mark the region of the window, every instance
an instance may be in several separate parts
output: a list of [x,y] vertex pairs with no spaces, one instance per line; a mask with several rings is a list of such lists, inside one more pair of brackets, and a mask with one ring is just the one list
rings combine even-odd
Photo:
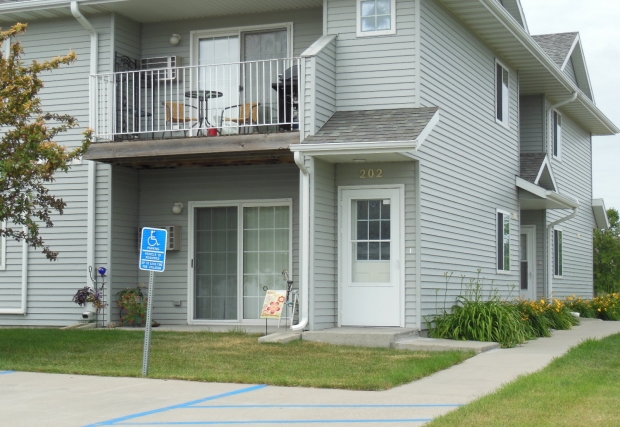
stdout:
[[562,230],[554,229],[554,274],[557,278],[563,276],[563,234]]
[[509,82],[509,70],[497,61],[496,62],[496,121],[501,124],[507,127],[509,126],[509,103],[510,99]]
[[556,158],[560,158],[561,154],[562,129],[562,118],[561,114],[556,111],[553,111],[552,116],[552,122],[553,129],[552,127],[553,155]]
[[497,231],[497,271],[510,271],[510,216],[507,212],[497,211],[496,223]]
[[395,0],[357,0],[357,36],[369,36],[388,35],[396,33],[395,13]]

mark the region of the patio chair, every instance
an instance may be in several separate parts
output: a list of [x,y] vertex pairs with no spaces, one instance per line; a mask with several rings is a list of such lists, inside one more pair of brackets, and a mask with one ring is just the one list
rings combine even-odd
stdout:
[[[223,126],[224,121],[237,123],[237,124],[246,126],[249,125],[258,125],[259,112],[259,108],[262,104],[254,102],[256,103],[249,103],[236,105],[225,108],[222,112],[221,117],[220,123],[220,127],[224,127]],[[238,117],[223,117],[227,110],[230,110],[234,108],[238,108]]]
[[[198,110],[198,108],[191,105],[174,102],[166,102],[165,107],[166,125],[170,125],[170,135],[172,138],[173,126],[176,125],[183,125],[183,128],[177,130],[183,130],[185,137],[189,129],[185,128],[185,124],[188,123],[194,122],[191,127],[197,126],[199,120],[198,118],[190,117],[185,116],[185,106]],[[162,135],[162,140],[165,136],[165,130]]]

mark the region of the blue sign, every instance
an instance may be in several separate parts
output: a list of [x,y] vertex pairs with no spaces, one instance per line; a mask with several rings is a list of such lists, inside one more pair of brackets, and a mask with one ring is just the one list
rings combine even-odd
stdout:
[[140,270],[163,272],[165,269],[165,263],[167,244],[167,230],[163,229],[158,229],[146,227],[142,229],[140,252]]

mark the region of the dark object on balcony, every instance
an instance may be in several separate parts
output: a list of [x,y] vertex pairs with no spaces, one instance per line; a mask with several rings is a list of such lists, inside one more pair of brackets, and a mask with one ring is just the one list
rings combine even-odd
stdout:
[[277,83],[272,83],[272,88],[278,92],[278,114],[279,130],[292,130],[298,128],[298,124],[294,124],[298,119],[298,101],[299,97],[298,80],[298,67],[294,66],[287,69],[284,74],[279,76]]

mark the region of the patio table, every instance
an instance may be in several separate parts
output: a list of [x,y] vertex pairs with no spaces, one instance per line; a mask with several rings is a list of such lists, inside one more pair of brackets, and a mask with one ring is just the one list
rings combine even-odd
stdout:
[[208,100],[210,99],[219,98],[223,96],[222,92],[207,90],[196,90],[185,92],[185,97],[188,98],[197,99],[199,104],[198,108],[199,130],[198,132],[201,132],[203,122],[210,127],[212,126],[207,117],[208,111]]

